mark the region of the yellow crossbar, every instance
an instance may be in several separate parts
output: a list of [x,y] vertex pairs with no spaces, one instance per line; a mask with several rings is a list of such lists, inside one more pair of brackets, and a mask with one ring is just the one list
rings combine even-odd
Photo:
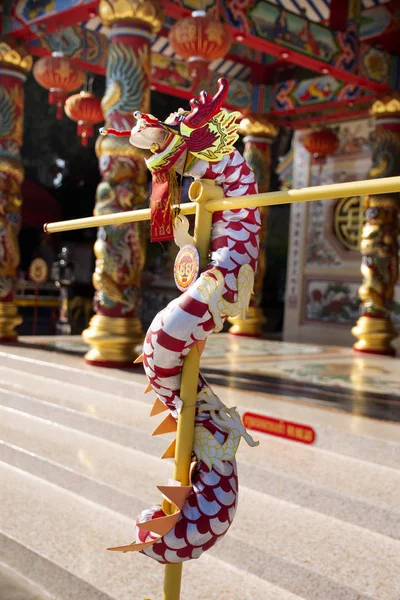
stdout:
[[[231,198],[213,199],[207,200],[204,204],[205,209],[209,212],[232,209],[261,206],[268,206],[299,202],[303,202],[332,199],[345,197],[381,194],[400,192],[400,176],[366,180],[327,185],[284,191],[272,192]],[[150,220],[150,208],[131,211],[44,224],[45,233],[53,233],[71,230],[112,225],[119,225],[134,222]],[[186,203],[179,206],[181,214],[187,215],[196,213],[196,203]]]

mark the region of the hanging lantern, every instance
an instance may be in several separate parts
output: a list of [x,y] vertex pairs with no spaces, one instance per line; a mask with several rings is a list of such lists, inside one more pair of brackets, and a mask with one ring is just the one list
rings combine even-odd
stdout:
[[310,133],[304,138],[303,143],[304,147],[313,155],[317,162],[325,162],[327,156],[334,153],[337,149],[339,145],[339,139],[335,132],[331,129],[325,128],[326,129],[317,130]]
[[89,91],[81,91],[80,93],[70,96],[65,102],[65,113],[69,118],[78,123],[77,129],[77,133],[81,138],[81,142],[82,146],[87,146],[87,138],[93,136],[93,125],[104,121],[104,118],[101,106],[101,100]]
[[328,128],[313,131],[307,135],[303,140],[304,147],[313,155],[315,163],[319,166],[319,183],[322,184],[322,171],[327,159],[327,156],[335,153],[339,145],[339,138],[333,130]]
[[226,25],[207,14],[204,10],[193,11],[189,17],[179,20],[172,26],[169,37],[172,49],[180,56],[188,61],[190,69],[190,73],[193,79],[192,90],[197,90],[208,78],[208,66],[210,62],[225,57],[230,48],[232,41],[229,31]]
[[49,90],[49,104],[57,107],[56,118],[60,120],[63,116],[63,107],[66,99],[70,93],[76,90],[83,85],[85,76],[83,71],[76,66],[73,60],[66,56],[62,52],[58,51],[48,56],[42,57],[34,64],[33,73],[35,80],[43,87]]

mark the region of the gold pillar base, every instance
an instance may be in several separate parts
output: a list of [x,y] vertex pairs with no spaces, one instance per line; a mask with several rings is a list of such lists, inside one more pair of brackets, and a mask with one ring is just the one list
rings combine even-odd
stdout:
[[137,348],[143,341],[143,333],[140,320],[136,317],[130,318],[116,318],[99,315],[92,316],[92,318],[87,329],[82,332],[82,339],[92,347],[85,356],[85,361],[90,365],[120,368],[133,367],[133,362],[141,352],[141,348]]
[[15,330],[16,327],[22,323],[22,319],[18,313],[17,308],[13,302],[0,302],[0,342],[13,342],[17,340],[17,333]]
[[233,325],[228,331],[229,334],[242,336],[255,337],[261,337],[263,334],[263,326],[266,322],[266,319],[261,308],[252,306],[250,306],[247,312],[245,320],[238,316],[239,317],[228,318],[229,323]]
[[395,355],[395,350],[391,345],[391,341],[398,336],[390,319],[376,318],[371,318],[363,316],[358,319],[356,326],[352,328],[352,333],[358,340],[353,347],[356,351],[370,353],[389,355]]

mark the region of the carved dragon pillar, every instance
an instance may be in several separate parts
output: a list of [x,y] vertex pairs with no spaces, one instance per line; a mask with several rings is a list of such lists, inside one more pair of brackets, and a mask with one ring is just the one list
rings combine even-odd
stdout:
[[[277,129],[271,122],[261,115],[255,115],[246,116],[240,123],[240,131],[244,136],[244,157],[255,173],[257,181],[259,192],[268,192],[270,184],[271,156],[270,147],[277,134]],[[240,316],[228,320],[233,325],[229,330],[229,334],[253,337],[261,337],[263,326],[266,320],[261,307],[263,283],[267,265],[265,252],[266,244],[266,233],[268,213],[268,207],[262,207],[261,212],[262,225],[260,233],[260,249],[258,265],[255,277],[254,291],[245,321]]]
[[[86,362],[100,366],[130,366],[137,355],[135,348],[142,341],[143,333],[137,313],[140,296],[140,280],[145,258],[145,241],[141,234],[140,224],[135,223],[121,226],[109,226],[99,229],[95,248],[96,264],[93,282],[96,291],[94,301],[96,313],[82,337],[91,347],[85,358]],[[102,106],[106,121],[106,126],[118,129],[131,129],[135,121],[133,115],[135,111],[149,112],[150,96],[149,82],[150,68],[150,44],[153,32],[158,31],[162,24],[162,14],[157,3],[150,0],[99,0],[99,15],[103,24],[110,28],[106,88]],[[96,148],[102,180],[96,191],[95,215],[131,210],[144,203],[147,195],[147,170],[140,151],[131,145],[126,137],[98,137]]]
[[[391,320],[391,313],[395,286],[398,278],[398,249],[400,193],[365,197],[364,202],[366,220],[361,239],[361,251],[362,257],[361,270],[363,281],[359,291],[361,302],[361,316],[351,333],[358,339],[353,349],[363,352],[392,355],[396,353],[390,343],[397,335]],[[377,101],[373,104],[371,112],[376,118],[376,130],[373,151],[373,164],[369,174],[371,178],[395,176],[400,175],[400,94],[394,94]]]
[[24,175],[20,154],[23,138],[23,123],[24,95],[23,84],[32,66],[32,59],[25,46],[13,38],[0,37],[0,342],[14,341],[17,337],[16,328],[22,321],[14,302],[14,290],[17,277],[17,270],[19,263],[19,248],[18,235],[20,227],[20,214],[22,202],[21,187]]

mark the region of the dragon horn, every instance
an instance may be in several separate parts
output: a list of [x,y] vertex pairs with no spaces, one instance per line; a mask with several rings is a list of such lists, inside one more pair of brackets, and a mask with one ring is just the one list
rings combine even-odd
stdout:
[[218,80],[219,88],[214,97],[210,99],[206,91],[201,92],[198,98],[194,98],[190,100],[191,112],[183,118],[183,123],[192,129],[196,129],[202,127],[211,120],[210,119],[218,113],[229,91],[229,85],[226,78],[221,78]]

